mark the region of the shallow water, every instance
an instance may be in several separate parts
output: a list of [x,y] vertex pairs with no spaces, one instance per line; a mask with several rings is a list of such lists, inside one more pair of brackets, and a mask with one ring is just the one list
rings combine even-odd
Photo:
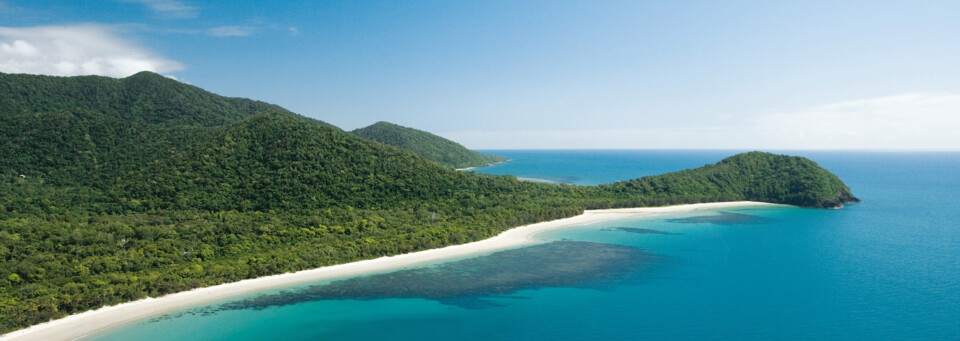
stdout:
[[[296,340],[335,339],[365,340],[404,339],[518,340],[751,339],[960,339],[960,209],[960,153],[792,153],[806,155],[839,175],[864,202],[838,210],[817,210],[786,207],[761,207],[717,210],[610,221],[546,232],[536,237],[546,242],[535,246],[396,271],[299,285],[188,309],[129,325],[92,338],[100,340],[253,340],[278,338]],[[547,179],[577,179],[573,183],[592,184],[626,179],[624,174],[650,175],[717,161],[730,152],[613,151],[591,152],[550,151],[509,154],[512,162],[493,167],[499,171],[522,166],[514,175]],[[552,160],[567,160],[567,168],[558,167]]]
[[747,225],[768,223],[770,221],[765,218],[747,214],[721,211],[716,214],[703,215],[681,218],[668,219],[669,222],[680,223],[706,223],[718,225]]
[[573,241],[552,241],[547,243],[496,252],[487,255],[437,264],[338,280],[328,283],[305,286],[276,293],[255,296],[217,306],[217,310],[263,309],[320,300],[369,300],[393,298],[424,298],[464,308],[482,308],[492,304],[485,299],[500,297],[524,290],[534,290],[546,287],[588,287],[592,285],[615,282],[631,272],[658,262],[658,257],[638,248],[613,244]]

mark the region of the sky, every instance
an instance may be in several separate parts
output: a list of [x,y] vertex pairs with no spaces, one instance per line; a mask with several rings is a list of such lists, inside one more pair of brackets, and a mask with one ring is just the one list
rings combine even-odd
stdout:
[[299,114],[352,130],[383,120],[436,133],[475,149],[811,149],[960,150],[960,1],[404,1],[273,1],[116,0],[90,1],[0,0],[0,72],[57,75],[98,75],[124,77],[146,69],[225,96],[250,98],[278,104]]

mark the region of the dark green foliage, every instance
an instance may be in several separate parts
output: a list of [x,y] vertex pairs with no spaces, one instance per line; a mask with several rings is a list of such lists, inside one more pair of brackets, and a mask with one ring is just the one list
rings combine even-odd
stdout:
[[132,122],[172,125],[189,125],[214,126],[236,121],[256,112],[269,111],[288,112],[279,106],[246,99],[222,97],[159,75],[144,71],[123,79],[116,79],[98,76],[58,77],[0,73],[0,112],[7,116],[12,115],[63,112],[72,112],[79,108]]
[[378,122],[370,126],[352,131],[356,135],[367,139],[376,141],[403,149],[430,160],[452,168],[462,168],[482,166],[505,161],[502,156],[488,155],[470,150],[455,142],[427,132],[386,122]]
[[593,206],[599,207],[610,206],[609,200],[634,203],[629,206],[659,205],[698,199],[703,202],[747,200],[788,204],[804,207],[833,208],[840,207],[845,203],[859,201],[841,180],[809,159],[759,152],[741,153],[725,159],[716,164],[662,175],[645,177],[633,180],[598,186],[599,196],[608,201],[592,202]]
[[360,138],[325,123],[292,114],[278,107],[254,101],[224,98],[153,74],[143,73],[121,80],[98,77],[69,78],[0,74],[0,303],[0,333],[54,318],[106,305],[237,280],[426,249],[484,239],[515,226],[577,215],[587,208],[645,206],[744,199],[786,203],[812,207],[830,207],[855,199],[838,178],[806,159],[757,152],[738,155],[701,168],[596,187],[545,184],[517,181],[515,177],[458,172],[397,148]]

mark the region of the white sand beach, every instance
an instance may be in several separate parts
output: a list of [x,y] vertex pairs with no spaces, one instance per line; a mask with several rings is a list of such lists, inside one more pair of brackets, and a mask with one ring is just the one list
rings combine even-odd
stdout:
[[481,166],[477,166],[462,168],[457,168],[454,170],[459,171],[469,171],[474,170],[480,168],[488,167],[512,161],[513,160],[508,160],[504,161],[496,162]]
[[314,281],[381,271],[521,246],[538,242],[533,236],[541,232],[565,227],[582,225],[594,222],[624,218],[722,208],[754,206],[772,206],[777,204],[742,201],[736,202],[709,203],[659,207],[598,210],[589,210],[578,216],[517,227],[485,240],[459,245],[314,269],[291,273],[275,275],[198,289],[106,307],[69,316],[37,325],[0,336],[0,341],[17,340],[72,340],[103,331],[107,329],[167,312],[263,290]]

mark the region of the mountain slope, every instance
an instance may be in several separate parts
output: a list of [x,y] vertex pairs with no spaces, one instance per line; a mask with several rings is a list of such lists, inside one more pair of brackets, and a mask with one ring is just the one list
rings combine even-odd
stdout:
[[99,76],[60,77],[0,73],[0,113],[7,115],[66,112],[84,110],[127,121],[157,124],[213,126],[233,122],[254,113],[266,111],[289,112],[278,106],[248,99],[223,97],[154,73],[144,71],[122,79],[117,79]]
[[515,226],[576,215],[586,208],[642,206],[745,199],[824,207],[855,200],[840,180],[807,159],[762,153],[743,154],[700,168],[597,187],[546,184],[518,181],[515,177],[459,172],[406,151],[349,134],[333,126],[257,101],[226,98],[152,74],[143,73],[123,79],[96,77],[56,77],[0,74],[0,228],[0,333],[64,315],[111,304],[248,278],[415,251],[484,239]]
[[427,132],[382,121],[369,126],[351,131],[356,135],[361,137],[397,147],[452,168],[463,168],[481,166],[506,161],[503,157],[484,154],[470,150],[455,142]]

